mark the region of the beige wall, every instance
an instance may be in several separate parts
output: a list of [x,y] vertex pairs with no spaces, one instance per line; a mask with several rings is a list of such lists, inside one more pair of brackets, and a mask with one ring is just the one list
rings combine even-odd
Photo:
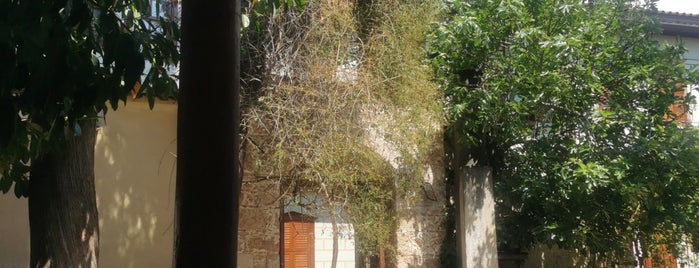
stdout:
[[29,228],[27,202],[27,198],[17,199],[12,190],[6,194],[0,193],[0,268],[25,268],[29,266]]
[[[108,111],[106,123],[98,132],[95,157],[96,189],[101,231],[100,244],[100,267],[171,267],[172,243],[172,229],[174,205],[174,178],[176,122],[176,106],[173,102],[156,104],[155,110],[151,111],[144,101],[134,101],[116,111]],[[12,193],[4,195],[0,194],[0,268],[29,267],[29,230],[27,206],[27,199],[16,199]]]
[[100,221],[100,267],[171,267],[175,186],[176,140],[176,105],[171,102],[158,102],[152,112],[145,101],[135,101],[107,114],[105,123],[98,133],[95,156],[95,167],[97,198]]

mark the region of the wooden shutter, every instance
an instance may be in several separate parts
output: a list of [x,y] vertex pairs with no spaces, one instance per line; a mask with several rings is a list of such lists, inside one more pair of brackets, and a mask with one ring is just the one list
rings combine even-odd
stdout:
[[281,264],[282,268],[314,268],[314,221],[311,217],[298,213],[286,213],[283,217],[281,232],[283,241],[281,250],[283,256]]
[[643,268],[677,268],[677,262],[675,257],[670,253],[664,245],[654,252],[653,256],[644,258],[643,261]]
[[[671,113],[674,118],[675,116],[678,123],[683,123],[687,122],[688,117],[687,114],[688,111],[686,111],[684,106],[680,104],[672,104],[669,108],[669,113]],[[676,91],[674,92],[674,96],[681,100],[685,98],[687,87],[680,83],[679,82],[676,86]],[[668,116],[665,117],[669,117],[669,115]]]

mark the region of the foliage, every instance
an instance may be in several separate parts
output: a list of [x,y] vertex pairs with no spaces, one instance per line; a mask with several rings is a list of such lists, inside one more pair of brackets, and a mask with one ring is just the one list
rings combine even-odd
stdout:
[[[342,209],[341,217],[353,224],[358,249],[369,255],[376,254],[381,246],[391,251],[391,237],[395,226],[392,205],[397,195],[413,192],[423,177],[425,156],[440,131],[442,120],[441,97],[432,79],[430,68],[424,62],[424,37],[435,9],[434,2],[418,3],[413,1],[375,2],[367,9],[358,8],[364,1],[309,1],[302,10],[289,9],[274,16],[258,17],[259,27],[249,27],[244,34],[243,69],[245,86],[244,113],[245,141],[256,146],[255,157],[261,177],[279,178],[285,194],[291,196],[299,193],[320,196],[327,200],[326,210]],[[363,24],[360,16],[374,13],[376,23]]]
[[562,247],[622,257],[629,252],[632,241],[642,241],[647,250],[661,244],[675,245],[683,235],[697,236],[697,210],[699,173],[695,164],[699,156],[696,131],[679,123],[684,111],[694,99],[682,97],[683,83],[697,81],[697,73],[685,68],[681,56],[687,50],[681,45],[662,44],[653,39],[661,33],[660,24],[645,10],[654,8],[654,3],[617,0],[591,1],[474,0],[445,2],[446,20],[437,26],[432,36],[431,59],[449,102],[448,113],[452,123],[448,134],[455,136],[478,165],[491,165],[494,169],[500,246],[525,248],[534,243],[556,244]]
[[[175,40],[179,39],[179,30],[176,23],[161,16],[152,16],[150,0],[105,1],[56,0],[52,1],[0,1],[0,190],[6,193],[13,185],[16,196],[25,196],[31,161],[53,150],[59,150],[67,136],[80,135],[80,121],[95,119],[107,111],[107,101],[113,109],[117,109],[120,101],[126,102],[130,92],[135,88],[138,94],[146,94],[152,107],[155,97],[167,98],[174,97],[177,87],[173,77],[168,72],[168,66],[177,65],[179,56]],[[147,65],[147,73],[143,73]]]
[[256,30],[262,30],[262,24],[266,18],[272,17],[273,18],[279,15],[286,13],[286,11],[290,9],[298,11],[302,11],[304,6],[306,5],[307,0],[254,0],[246,2],[247,7],[242,15],[241,22],[243,28],[247,28],[252,24]]

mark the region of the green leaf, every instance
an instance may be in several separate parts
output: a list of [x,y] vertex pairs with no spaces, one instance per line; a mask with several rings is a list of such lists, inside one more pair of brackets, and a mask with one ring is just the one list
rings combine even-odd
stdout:
[[0,176],[0,191],[4,192],[2,193],[7,193],[12,185],[13,184],[13,180],[7,176]]
[[17,198],[26,197],[28,197],[28,189],[29,184],[27,180],[18,180],[20,181],[16,181],[14,185],[14,193]]
[[0,151],[4,150],[8,145],[13,134],[18,120],[17,112],[13,110],[13,105],[9,98],[0,98]]

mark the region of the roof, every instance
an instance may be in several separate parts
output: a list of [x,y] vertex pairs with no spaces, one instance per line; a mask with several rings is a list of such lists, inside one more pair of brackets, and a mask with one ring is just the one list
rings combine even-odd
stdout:
[[664,31],[663,34],[666,35],[677,35],[687,37],[695,37],[699,38],[699,14],[695,14],[676,12],[658,11],[654,12],[657,16],[659,20]]

